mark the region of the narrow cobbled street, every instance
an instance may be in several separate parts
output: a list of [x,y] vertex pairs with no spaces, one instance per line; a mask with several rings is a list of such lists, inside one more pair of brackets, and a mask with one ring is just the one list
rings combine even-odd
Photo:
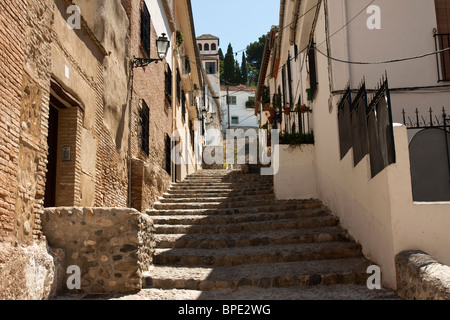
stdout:
[[144,289],[138,294],[112,297],[90,296],[79,296],[86,299],[163,300],[248,300],[355,299],[395,299],[395,294],[389,290],[369,290],[367,283],[368,275],[367,268],[372,264],[362,256],[360,245],[354,242],[345,230],[340,227],[338,219],[318,200],[290,201],[276,201],[273,190],[273,177],[256,174],[244,174],[239,171],[215,170],[205,170],[190,176],[181,183],[173,184],[153,209],[147,211],[153,220],[156,231],[156,249],[154,255],[154,266],[144,274]]

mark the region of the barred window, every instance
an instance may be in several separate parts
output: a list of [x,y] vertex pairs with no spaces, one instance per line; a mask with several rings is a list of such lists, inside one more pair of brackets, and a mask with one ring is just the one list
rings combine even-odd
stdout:
[[206,73],[209,74],[215,74],[216,72],[216,63],[214,62],[206,62],[205,65]]
[[172,154],[171,156],[172,148],[172,143],[171,138],[167,133],[165,136],[165,170],[170,176],[171,174],[171,170]]
[[310,88],[309,97],[308,97],[310,101],[314,100],[315,95],[317,90],[317,76],[316,59],[315,44],[313,40],[309,49],[308,56],[309,73],[310,81]]
[[151,33],[151,19],[149,11],[144,1],[143,4],[143,8],[141,14],[141,46],[144,51],[147,55],[149,58],[150,56]]
[[172,94],[172,72],[170,67],[167,63],[166,67],[165,76],[165,93],[167,100],[171,106],[172,102],[171,96]]
[[141,121],[141,149],[148,157],[149,153],[149,125],[150,118],[149,120],[150,114],[149,108],[148,106],[144,100],[142,100]]

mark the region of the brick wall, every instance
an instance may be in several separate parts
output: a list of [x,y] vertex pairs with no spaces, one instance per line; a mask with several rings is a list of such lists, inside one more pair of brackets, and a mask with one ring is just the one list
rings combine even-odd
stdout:
[[[166,62],[153,63],[144,68],[138,68],[134,70],[132,126],[132,156],[144,162],[142,172],[132,173],[132,176],[138,179],[142,179],[142,184],[132,180],[134,198],[140,198],[139,202],[131,206],[138,210],[144,210],[150,208],[153,204],[169,187],[171,178],[164,168],[166,159],[165,146],[165,134],[172,136],[173,129],[173,111],[165,96],[165,81]],[[141,42],[140,35],[140,19],[141,1],[121,0],[130,20],[130,56],[146,57],[140,46]],[[149,135],[150,153],[148,157],[141,149],[141,122],[142,98],[150,108],[150,127]],[[151,58],[157,58],[156,40],[159,36],[156,32],[152,23],[151,38]],[[142,190],[137,189],[138,184],[142,186]],[[136,192],[141,195],[136,197]]]
[[1,84],[0,89],[0,173],[1,180],[5,182],[0,185],[0,242],[13,242],[12,234],[14,230],[14,215],[16,186],[15,181],[18,167],[20,114],[20,102],[22,94],[22,84],[24,57],[24,26],[19,26],[16,22],[26,7],[26,1],[17,1],[14,3],[11,1],[2,1],[0,4],[0,21],[2,21],[2,26],[0,29],[0,80]]
[[43,246],[41,220],[45,190],[46,159],[47,159],[48,110],[50,91],[50,50],[53,3],[49,0],[13,0],[0,2],[0,146],[0,227],[0,299],[43,299],[48,297],[50,284],[53,276],[53,262]]
[[48,115],[49,83],[49,65],[50,37],[49,26],[51,22],[51,1],[16,0],[14,1],[3,1],[0,5],[0,20],[2,24],[0,31],[0,80],[3,85],[0,88],[0,168],[0,176],[3,182],[0,187],[0,242],[8,242],[29,243],[40,237],[40,219],[43,203],[42,199],[45,189],[45,178],[46,140],[47,128],[44,120]]

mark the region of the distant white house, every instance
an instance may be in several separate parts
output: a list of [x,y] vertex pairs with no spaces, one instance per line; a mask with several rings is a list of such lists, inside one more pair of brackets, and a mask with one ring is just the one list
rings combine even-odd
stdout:
[[203,67],[203,83],[201,103],[201,117],[205,130],[205,145],[218,145],[222,143],[222,120],[223,116],[221,112],[220,103],[220,69],[219,46],[220,41],[218,37],[209,34],[205,34],[197,37],[197,43]]
[[[242,85],[233,87],[224,85],[222,85],[220,94],[222,111],[224,116],[223,125],[224,132],[229,128],[258,128],[258,120],[255,114],[255,96],[256,90]],[[227,102],[227,96],[229,100],[229,105]]]

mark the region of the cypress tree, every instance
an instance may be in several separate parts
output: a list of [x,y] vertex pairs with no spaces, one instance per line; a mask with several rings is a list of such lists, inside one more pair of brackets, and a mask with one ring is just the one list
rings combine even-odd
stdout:
[[235,63],[235,68],[234,73],[235,71],[233,83],[237,85],[242,84],[242,75],[240,67],[238,62],[236,60]]
[[224,58],[224,67],[223,78],[224,82],[230,83],[234,83],[235,77],[235,63],[233,49],[231,43],[228,46],[227,54]]
[[242,84],[247,85],[248,83],[248,75],[247,62],[246,57],[244,52],[243,51],[242,58],[241,72],[242,78]]

